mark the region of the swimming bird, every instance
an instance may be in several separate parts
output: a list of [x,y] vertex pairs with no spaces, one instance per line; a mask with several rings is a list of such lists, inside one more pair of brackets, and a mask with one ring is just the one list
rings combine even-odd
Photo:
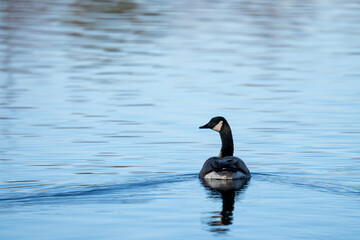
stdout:
[[249,179],[251,176],[251,174],[245,163],[239,158],[233,156],[234,149],[233,140],[231,129],[227,121],[224,117],[219,116],[213,118],[206,124],[198,128],[201,129],[208,128],[213,130],[219,132],[222,142],[222,146],[218,157],[212,157],[207,160],[204,164],[199,174],[199,178],[212,179]]

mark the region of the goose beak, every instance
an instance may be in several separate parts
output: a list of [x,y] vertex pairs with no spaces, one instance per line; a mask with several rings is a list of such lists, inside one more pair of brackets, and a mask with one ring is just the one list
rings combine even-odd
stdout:
[[199,127],[199,129],[201,129],[210,128],[209,123],[208,123],[204,125]]

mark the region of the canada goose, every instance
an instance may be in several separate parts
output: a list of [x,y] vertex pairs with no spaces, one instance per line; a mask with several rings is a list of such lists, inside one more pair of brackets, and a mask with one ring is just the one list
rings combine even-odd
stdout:
[[249,170],[243,161],[239,158],[233,156],[233,150],[234,152],[232,133],[229,125],[226,119],[223,117],[218,116],[211,119],[209,123],[208,123],[203,126],[199,127],[201,129],[205,128],[209,128],[218,132],[219,132],[221,138],[222,144],[221,150],[218,157],[212,157],[207,160],[204,164],[199,174],[199,178],[212,179],[249,179],[251,175]]

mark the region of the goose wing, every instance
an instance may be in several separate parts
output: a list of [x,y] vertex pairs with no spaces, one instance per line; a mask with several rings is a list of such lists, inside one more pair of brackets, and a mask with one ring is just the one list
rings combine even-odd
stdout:
[[250,176],[250,172],[249,170],[243,161],[239,158],[231,156],[229,156],[222,158],[216,157],[212,157],[207,160],[204,164],[199,174],[199,178],[204,178],[206,174],[207,174],[212,171],[220,172],[223,171],[229,171],[233,172],[240,171],[244,173],[245,175]]

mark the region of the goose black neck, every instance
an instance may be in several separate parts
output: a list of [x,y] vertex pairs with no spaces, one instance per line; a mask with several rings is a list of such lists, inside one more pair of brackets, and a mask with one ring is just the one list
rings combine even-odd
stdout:
[[233,140],[232,133],[230,127],[226,121],[225,121],[221,129],[220,134],[221,139],[222,143],[221,153],[221,157],[232,156],[234,151]]

